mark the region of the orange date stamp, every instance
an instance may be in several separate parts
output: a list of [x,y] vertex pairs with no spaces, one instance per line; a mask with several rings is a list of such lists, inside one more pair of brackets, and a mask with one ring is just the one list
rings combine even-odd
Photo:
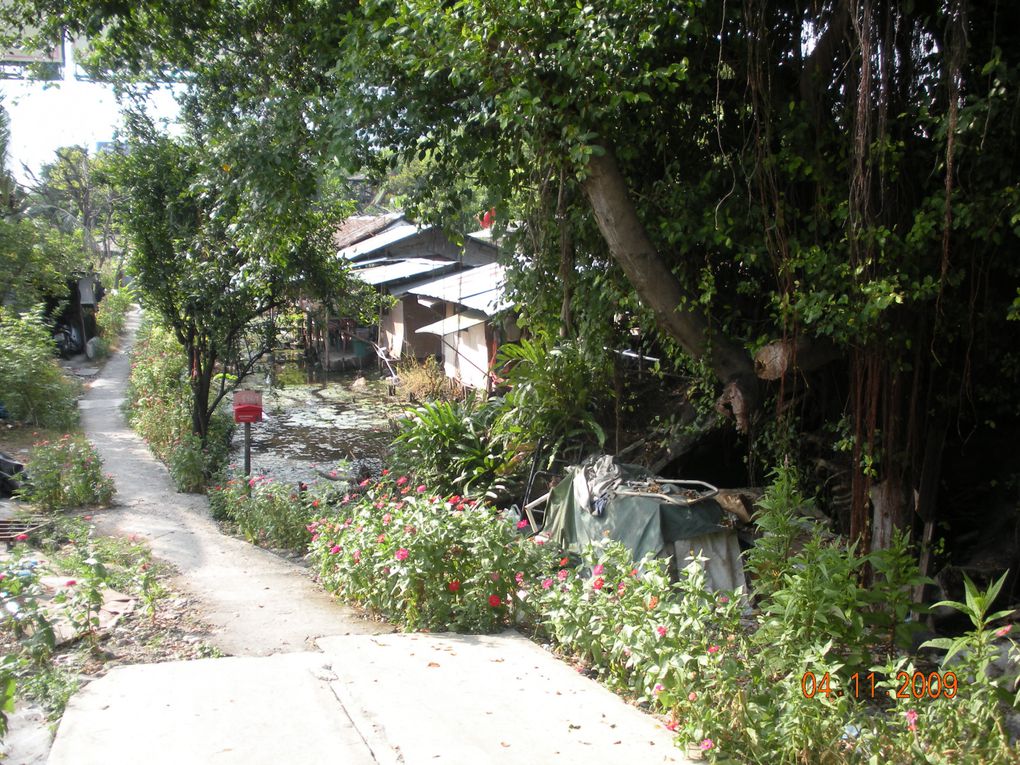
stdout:
[[933,671],[929,673],[898,671],[893,689],[877,688],[875,672],[864,674],[857,672],[851,675],[846,683],[841,684],[839,678],[833,678],[828,671],[819,676],[809,671],[803,674],[801,681],[801,689],[804,697],[810,699],[822,696],[827,698],[848,696],[857,700],[879,698],[883,696],[898,699],[919,699],[956,698],[959,688],[958,679],[955,673],[951,671],[943,673]]

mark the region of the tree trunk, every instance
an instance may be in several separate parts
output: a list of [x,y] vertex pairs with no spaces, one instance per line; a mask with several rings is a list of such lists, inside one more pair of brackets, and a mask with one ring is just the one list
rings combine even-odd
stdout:
[[754,366],[757,377],[764,380],[778,380],[795,371],[811,371],[819,368],[829,362],[841,357],[843,353],[831,342],[798,337],[795,341],[791,339],[773,341],[761,348],[754,356]]
[[618,262],[640,298],[655,314],[659,327],[695,359],[706,359],[725,389],[717,404],[719,411],[729,410],[741,432],[748,432],[751,417],[758,405],[758,386],[751,357],[743,346],[712,330],[711,326],[654,246],[640,220],[612,151],[608,146],[602,154],[590,158],[583,187],[603,236],[614,259]]

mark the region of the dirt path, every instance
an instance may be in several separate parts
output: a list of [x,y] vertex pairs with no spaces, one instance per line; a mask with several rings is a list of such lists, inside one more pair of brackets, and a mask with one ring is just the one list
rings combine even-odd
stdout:
[[206,497],[177,493],[165,467],[152,456],[144,442],[128,427],[120,408],[130,368],[129,355],[141,314],[135,312],[128,317],[128,330],[120,352],[109,361],[80,404],[83,429],[102,455],[106,471],[113,475],[117,489],[116,506],[96,516],[99,531],[110,534],[134,534],[147,540],[156,556],[174,564],[181,573],[174,585],[198,598],[204,619],[215,629],[210,641],[226,654],[255,656],[314,649],[313,639],[324,635],[373,634],[392,631],[389,626],[361,619],[316,586],[302,567],[237,539],[222,534],[209,515]]

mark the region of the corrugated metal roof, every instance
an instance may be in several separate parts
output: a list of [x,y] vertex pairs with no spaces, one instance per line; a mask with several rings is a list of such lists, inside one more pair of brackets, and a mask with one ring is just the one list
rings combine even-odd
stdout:
[[370,285],[381,286],[437,272],[443,270],[450,270],[459,265],[450,261],[442,261],[419,258],[411,258],[400,261],[384,263],[352,271],[356,277]]
[[461,271],[451,275],[413,287],[407,291],[413,294],[459,304],[490,315],[509,306],[503,290],[505,279],[505,268],[497,262]]
[[352,216],[346,219],[337,229],[334,233],[333,239],[335,246],[339,249],[346,248],[377,234],[403,218],[402,213],[389,213],[381,215],[368,215]]
[[427,231],[432,227],[420,228],[413,224],[404,223],[392,227],[381,233],[338,251],[339,257],[349,260],[355,260],[371,254],[403,240]]
[[485,322],[487,317],[481,311],[469,311],[452,316],[417,329],[415,333],[426,333],[444,336],[461,331]]

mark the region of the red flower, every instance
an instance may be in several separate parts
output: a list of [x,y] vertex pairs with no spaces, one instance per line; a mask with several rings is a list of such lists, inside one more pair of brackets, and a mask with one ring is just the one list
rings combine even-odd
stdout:
[[409,551],[405,548],[399,548],[395,554],[396,559],[401,561],[406,559],[409,555]]
[[597,590],[601,590],[605,583],[603,577],[599,577],[594,580],[593,585],[593,589]]
[[313,500],[312,505],[313,508],[315,508],[319,507],[319,502],[316,498],[316,500]]
[[451,580],[447,585],[448,591],[453,592],[457,592],[461,588],[461,584],[459,580]]
[[408,478],[405,476],[401,476],[397,479],[396,483],[398,486],[402,486],[408,482]]
[[381,472],[382,475],[385,476],[389,474],[389,469],[383,469]]
[[708,654],[713,654],[717,653],[720,649],[718,645],[711,645],[707,650]]
[[497,595],[494,594],[489,596],[488,601],[489,605],[493,608],[497,608],[502,604],[501,598]]
[[27,541],[29,538],[28,534],[23,533],[16,535],[15,540],[19,542]]
[[420,494],[425,492],[426,490],[426,486],[424,485],[420,485],[416,488],[416,492]]
[[525,519],[521,519],[515,526],[519,529],[523,529],[528,527],[529,525],[529,521]]
[[568,557],[564,557],[560,559],[559,564],[560,567],[564,567],[568,565],[569,565],[569,559]]
[[69,587],[73,587],[77,584],[76,580],[72,579],[70,579],[66,581],[65,586]]
[[656,631],[659,637],[665,637],[668,631],[667,627],[663,626],[656,627]]

